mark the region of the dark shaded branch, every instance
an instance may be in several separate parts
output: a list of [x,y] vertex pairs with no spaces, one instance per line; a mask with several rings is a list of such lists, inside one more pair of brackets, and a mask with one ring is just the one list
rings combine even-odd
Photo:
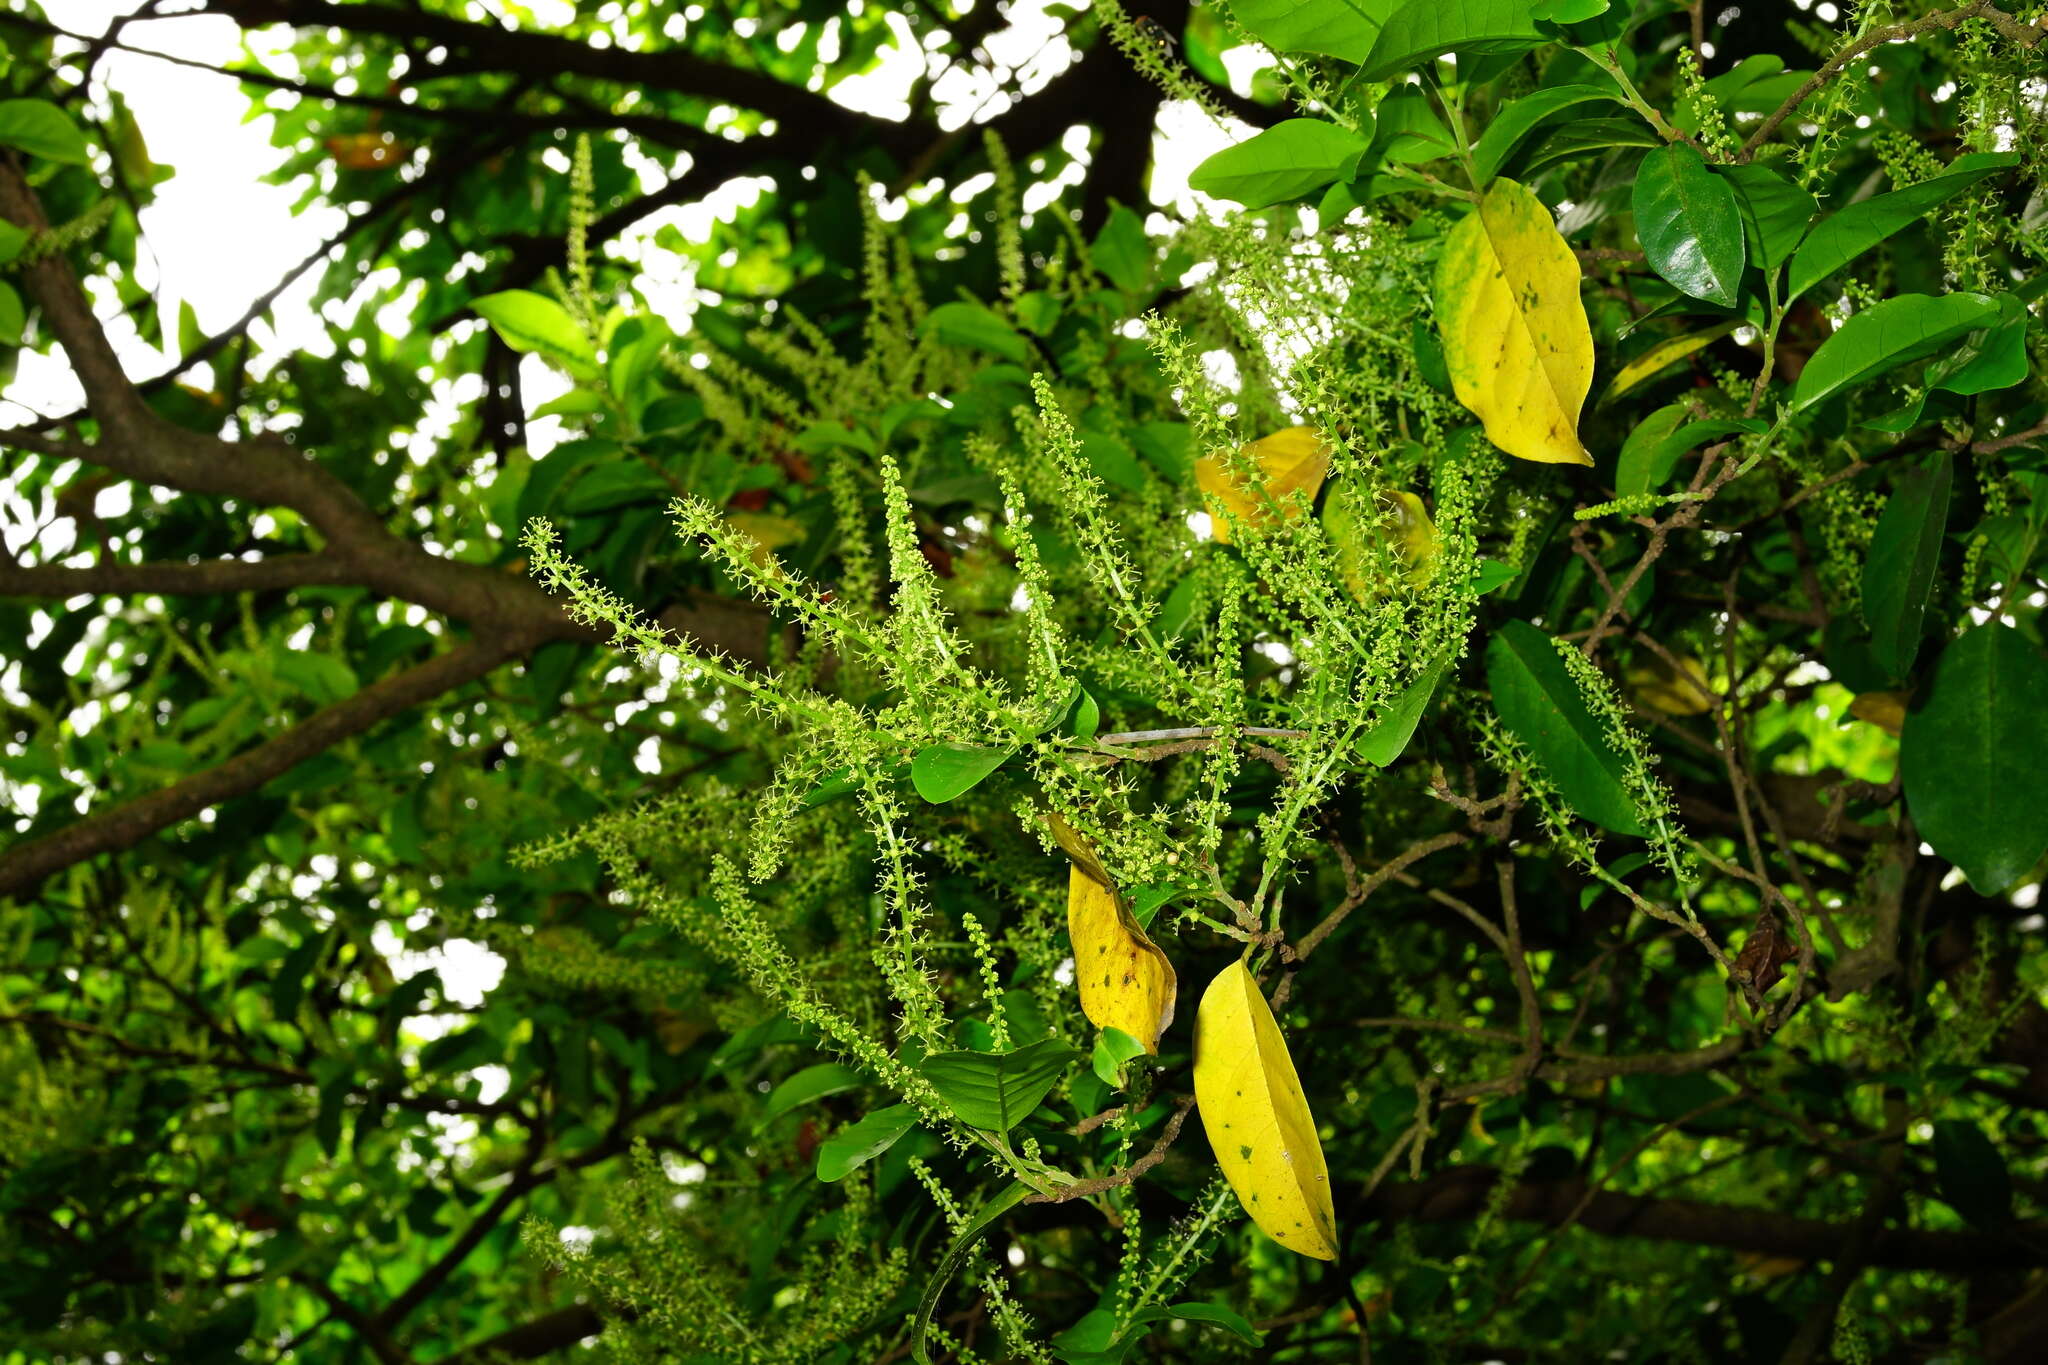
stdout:
[[563,1349],[600,1332],[605,1320],[590,1306],[578,1304],[565,1307],[511,1328],[440,1358],[434,1365],[486,1365],[504,1359],[530,1359]]
[[254,562],[228,559],[185,563],[101,563],[84,567],[57,565],[20,566],[0,561],[0,597],[67,598],[89,594],[154,593],[172,595],[206,595],[312,586],[350,585],[358,580],[346,562],[327,554],[279,555]]
[[501,632],[440,655],[395,674],[317,712],[281,734],[218,765],[149,794],[91,814],[51,834],[19,844],[0,856],[0,897],[24,895],[50,875],[86,858],[130,848],[165,828],[223,802],[250,793],[297,764],[416,705],[476,679],[534,645],[531,637]]
[[227,14],[246,29],[276,23],[379,35],[447,47],[451,60],[419,70],[416,82],[484,69],[544,76],[578,75],[644,89],[666,91],[755,110],[803,130],[810,139],[837,134],[899,147],[907,131],[903,126],[846,108],[824,95],[764,73],[714,62],[682,50],[637,51],[621,47],[598,48],[575,39],[469,22],[419,9],[370,4],[341,4],[326,0],[210,0],[209,11]]
[[[1851,1233],[1850,1224],[1786,1215],[1769,1209],[1637,1196],[1589,1189],[1584,1178],[1520,1183],[1508,1196],[1503,1214],[1513,1220],[1560,1226],[1582,1205],[1577,1224],[1601,1235],[1678,1242],[1810,1261],[1829,1260],[1840,1254]],[[2048,1225],[2019,1225],[2015,1236],[1888,1227],[1877,1231],[1869,1242],[1869,1266],[1968,1272],[2048,1263]],[[1422,1182],[1389,1182],[1347,1210],[1352,1217],[1425,1221],[1458,1221],[1479,1216],[1500,1173],[1490,1166],[1455,1167]]]

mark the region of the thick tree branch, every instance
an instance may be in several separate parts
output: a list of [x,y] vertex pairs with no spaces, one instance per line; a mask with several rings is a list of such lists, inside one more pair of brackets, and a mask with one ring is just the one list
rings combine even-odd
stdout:
[[[1782,1214],[1770,1209],[1628,1195],[1589,1188],[1584,1178],[1519,1183],[1509,1195],[1503,1213],[1511,1219],[1560,1227],[1578,1210],[1577,1225],[1604,1235],[1686,1243],[1809,1261],[1828,1260],[1839,1255],[1852,1230],[1849,1224]],[[2047,1225],[2021,1225],[2015,1237],[1894,1227],[1877,1230],[1869,1242],[1869,1266],[1963,1272],[2048,1264]],[[1389,1182],[1350,1208],[1351,1217],[1450,1222],[1479,1216],[1500,1173],[1494,1167],[1458,1166],[1421,1182]]]
[[499,633],[442,654],[371,685],[319,711],[284,732],[220,764],[157,791],[85,817],[49,835],[22,843],[0,855],[0,897],[24,895],[57,871],[90,857],[129,848],[163,829],[221,803],[252,792],[295,765],[422,702],[474,680],[533,646],[533,636]]
[[577,75],[642,89],[668,91],[755,110],[802,129],[811,139],[835,134],[898,146],[906,133],[903,126],[846,108],[824,95],[762,72],[721,64],[673,47],[644,52],[617,46],[600,48],[574,39],[469,22],[420,9],[370,4],[341,4],[326,0],[211,0],[209,10],[229,15],[245,28],[277,23],[379,35],[447,47],[450,60],[421,69],[416,82],[482,70],[512,71],[543,76]]
[[605,1320],[589,1305],[577,1304],[559,1309],[499,1333],[441,1358],[435,1365],[492,1365],[499,1361],[539,1357],[575,1344],[600,1332]]
[[65,599],[86,594],[127,594],[206,595],[312,586],[352,585],[358,580],[347,562],[327,554],[282,555],[253,562],[227,559],[189,563],[140,563],[104,562],[86,567],[58,565],[21,566],[0,561],[0,597]]

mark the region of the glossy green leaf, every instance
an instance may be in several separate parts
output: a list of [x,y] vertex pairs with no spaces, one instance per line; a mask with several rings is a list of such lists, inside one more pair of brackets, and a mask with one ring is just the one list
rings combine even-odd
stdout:
[[1123,1067],[1132,1060],[1149,1055],[1145,1043],[1124,1030],[1112,1026],[1101,1029],[1090,1058],[1091,1069],[1096,1076],[1113,1089],[1123,1088]]
[[1615,149],[1635,147],[1654,148],[1664,145],[1662,139],[1641,120],[1629,116],[1565,121],[1554,128],[1519,163],[1518,173],[1526,180],[1553,166],[1603,155]]
[[931,1083],[954,1116],[973,1127],[1005,1133],[1030,1114],[1082,1053],[1055,1039],[1047,1039],[1004,1053],[958,1051],[929,1054],[919,1065],[920,1072]]
[[[16,259],[27,244],[30,236],[26,230],[4,219],[0,219],[0,265],[4,265]],[[190,310],[189,304],[181,304],[181,320]],[[181,346],[181,352],[189,353],[188,348]]]
[[539,354],[579,378],[594,378],[598,371],[593,343],[566,309],[554,299],[530,291],[514,289],[473,299],[470,307],[483,318],[514,352]]
[[0,146],[12,147],[46,161],[82,165],[89,163],[88,143],[80,129],[64,111],[48,101],[33,99],[0,100]]
[[1254,37],[1279,53],[1303,52],[1332,56],[1354,63],[1365,61],[1384,22],[1394,8],[1394,0],[1235,0],[1230,9],[1231,17]]
[[1718,167],[1716,172],[1734,188],[1741,216],[1750,259],[1765,270],[1776,270],[1797,249],[1818,206],[1813,196],[1768,168],[1754,163]]
[[1013,1182],[985,1203],[967,1218],[958,1235],[948,1248],[920,1298],[911,1333],[912,1355],[919,1365],[932,1365],[926,1342],[929,1325],[945,1288],[957,1271],[965,1253],[997,1218],[1022,1201],[1032,1191],[1020,1182]]
[[25,306],[18,292],[8,282],[0,281],[0,345],[15,346],[21,343],[26,322]]
[[1683,454],[1708,442],[1742,434],[1754,434],[1768,429],[1768,423],[1758,419],[1707,419],[1688,421],[1689,409],[1685,403],[1673,403],[1650,414],[1628,434],[1617,459],[1614,491],[1621,496],[1650,492],[1665,485]]
[[917,1124],[916,1110],[908,1104],[899,1104],[875,1111],[841,1130],[818,1147],[815,1170],[818,1179],[829,1183],[838,1181],[854,1170],[884,1153]]
[[1416,678],[1384,707],[1372,728],[1358,740],[1358,754],[1366,761],[1382,769],[1396,761],[1406,749],[1441,679],[1445,666],[1441,662]]
[[1486,650],[1486,673],[1491,699],[1504,724],[1528,749],[1568,802],[1585,818],[1618,834],[1641,835],[1644,830],[1625,786],[1623,761],[1607,741],[1600,722],[1592,716],[1547,633],[1524,621],[1509,621],[1496,630]]
[[1933,353],[1997,319],[1998,302],[1986,295],[1959,293],[1939,296],[1906,294],[1886,299],[1851,317],[1813,353],[1795,385],[1791,403],[1794,413]]
[[1145,231],[1142,219],[1129,208],[1119,205],[1109,216],[1090,247],[1089,260],[1118,290],[1134,295],[1143,291],[1150,280],[1153,266],[1153,246]]
[[1527,51],[1550,41],[1531,18],[1529,0],[1406,0],[1385,22],[1359,74],[1364,80],[1384,80],[1449,52],[1492,54]]
[[858,1072],[837,1063],[824,1063],[804,1068],[777,1085],[767,1096],[756,1128],[763,1128],[791,1110],[831,1095],[856,1088],[866,1083],[866,1079]]
[[1998,295],[1999,319],[1930,361],[1921,388],[1900,409],[1863,422],[1864,427],[1889,432],[1904,432],[1917,425],[1930,398],[1940,391],[1965,396],[2012,387],[2024,382],[2031,370],[2026,341],[2030,315],[2017,292]]
[[1297,118],[1283,121],[1245,141],[1219,151],[1202,162],[1189,176],[1190,187],[1204,194],[1236,201],[1254,210],[1297,198],[1334,181],[1347,180],[1370,144],[1351,130],[1320,119]]
[[1950,644],[1937,661],[1925,699],[1907,714],[1901,738],[1900,766],[1907,806],[1922,837],[1944,858],[1960,867],[1980,896],[1998,895],[2028,873],[2048,848],[2048,802],[2028,799],[2048,763],[2048,664],[2037,647],[2016,629],[1995,622],[1975,627]]
[[1377,132],[1374,140],[1371,164],[1386,162],[1407,164],[1430,161],[1456,154],[1455,142],[1449,130],[1436,115],[1427,96],[1419,86],[1398,86],[1384,98],[1375,111]]
[[1029,364],[1032,354],[1031,343],[993,311],[976,302],[956,301],[938,305],[927,314],[921,326],[921,335],[947,345],[982,350],[1021,365]]
[[1945,172],[1920,184],[1848,205],[1815,224],[1792,257],[1786,301],[1796,298],[1808,288],[1967,188],[2018,163],[2019,153],[1973,153],[1958,158]]
[[1681,142],[1650,151],[1638,169],[1632,199],[1637,231],[1651,266],[1668,282],[1689,295],[1726,307],[1733,307],[1746,259],[1745,237],[1735,189],[1708,167],[1697,150]]
[[953,741],[946,741],[923,749],[916,754],[911,763],[911,777],[914,788],[923,799],[934,804],[949,802],[976,786],[1017,751],[1013,748],[999,748]]
[[1932,1145],[1940,1196],[1976,1227],[1997,1231],[2011,1224],[2013,1217],[2013,1184],[2004,1156],[1975,1122],[1947,1118],[1933,1123]]
[[1493,119],[1471,148],[1475,171],[1482,182],[1497,174],[1511,154],[1541,121],[1566,109],[1590,102],[1623,103],[1618,90],[1591,85],[1575,84],[1539,89],[1509,103]]
[[1913,469],[1900,478],[1885,507],[1872,538],[1862,582],[1864,614],[1869,627],[1873,659],[1891,678],[1904,678],[1920,646],[1922,622],[1946,530],[1952,475],[1952,457],[1941,451],[1929,467]]
[[1236,1336],[1248,1345],[1259,1346],[1263,1344],[1263,1334],[1241,1315],[1224,1306],[1201,1302],[1184,1302],[1170,1305],[1149,1307],[1132,1316],[1133,1323],[1145,1323],[1175,1319],[1218,1326]]

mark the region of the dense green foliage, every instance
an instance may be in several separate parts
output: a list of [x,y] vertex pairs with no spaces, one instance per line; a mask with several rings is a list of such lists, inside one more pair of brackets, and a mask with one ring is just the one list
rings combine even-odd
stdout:
[[[174,173],[94,66],[112,45],[148,48],[156,4],[96,42],[22,0],[0,15],[0,342],[67,363],[87,407],[8,418],[0,442],[0,1360],[817,1362],[2038,1360],[2048,1316],[2048,929],[2035,909],[2048,841],[2044,530],[2048,522],[2048,21],[2040,4],[1691,5],[1664,0],[1297,0],[1022,7],[747,0],[716,6],[212,0],[253,39],[231,71],[271,124],[279,178],[347,214],[314,290],[331,346],[283,354],[244,324],[210,337],[157,296],[139,211]],[[1234,130],[1191,177],[1210,213],[1146,208],[1151,125],[1163,109]],[[910,46],[925,50],[899,117],[856,112],[828,94]],[[107,341],[130,331],[172,359],[140,371]],[[1081,944],[1129,963],[1095,978]],[[538,365],[567,387],[530,405]]]

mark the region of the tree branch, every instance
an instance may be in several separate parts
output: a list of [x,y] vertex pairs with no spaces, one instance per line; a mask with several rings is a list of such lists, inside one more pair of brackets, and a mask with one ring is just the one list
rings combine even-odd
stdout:
[[373,684],[317,712],[277,736],[218,765],[149,794],[89,815],[51,834],[19,844],[0,856],[0,897],[25,895],[55,872],[90,857],[130,848],[169,826],[256,789],[296,765],[424,701],[471,682],[533,646],[532,636],[503,632],[453,649]]
[[79,595],[122,594],[210,595],[309,586],[351,585],[359,581],[349,565],[330,554],[292,554],[251,561],[226,559],[186,563],[140,563],[104,562],[80,568],[56,564],[22,566],[0,561],[0,597],[68,599]]
[[[1577,1224],[1602,1235],[1687,1243],[1810,1261],[1829,1260],[1839,1255],[1852,1230],[1850,1224],[1786,1215],[1770,1209],[1636,1196],[1589,1188],[1584,1177],[1519,1183],[1508,1195],[1502,1213],[1511,1219],[1560,1227],[1578,1210]],[[1869,1265],[1891,1268],[1970,1271],[2048,1264],[2048,1224],[2022,1225],[2010,1236],[1891,1227],[1876,1232],[1869,1245]],[[1419,1182],[1389,1182],[1350,1208],[1349,1217],[1451,1222],[1477,1217],[1485,1208],[1501,1173],[1494,1167],[1464,1165]]]

